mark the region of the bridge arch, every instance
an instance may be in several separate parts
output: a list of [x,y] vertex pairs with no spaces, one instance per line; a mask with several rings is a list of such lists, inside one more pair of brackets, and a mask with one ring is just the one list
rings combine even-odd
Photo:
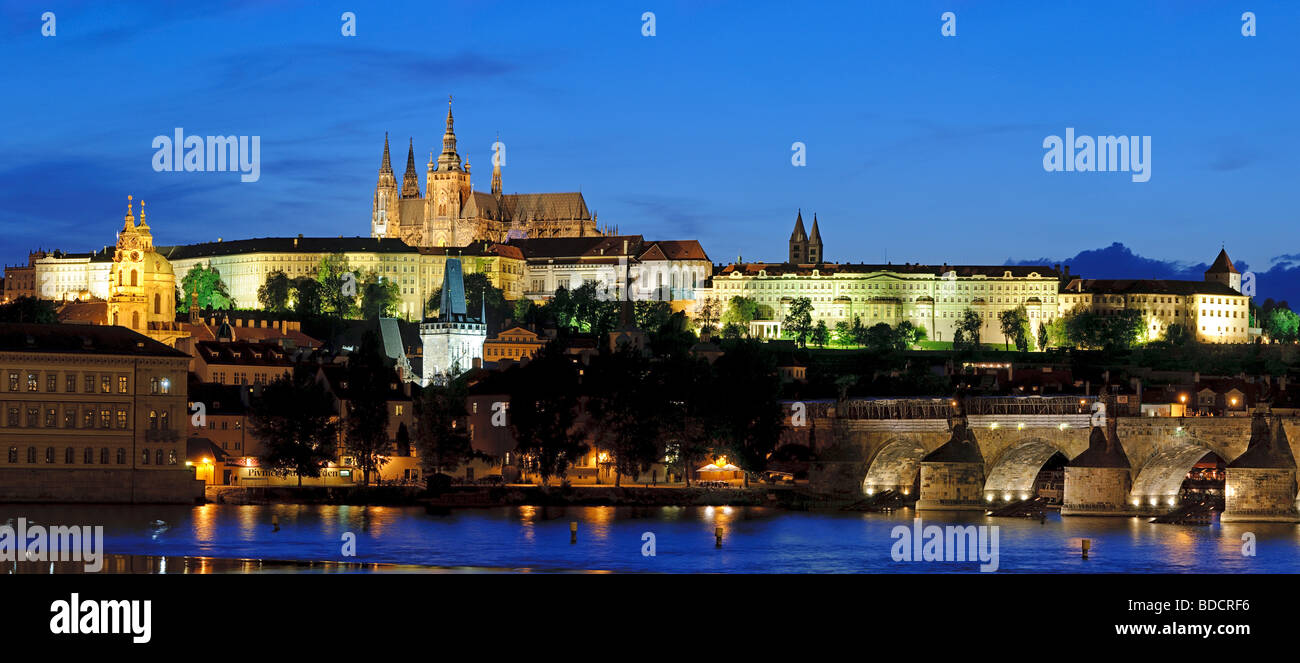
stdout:
[[885,490],[896,490],[909,494],[919,478],[920,461],[929,451],[918,441],[906,438],[894,438],[881,447],[871,462],[862,485],[862,491],[868,495]]
[[1147,507],[1167,507],[1175,505],[1184,480],[1189,472],[1205,455],[1214,454],[1226,460],[1223,451],[1185,441],[1171,441],[1157,450],[1143,466],[1134,481],[1130,496],[1130,500],[1133,506]]
[[1060,452],[1068,461],[1070,456],[1068,450],[1062,449],[1043,438],[1031,437],[1014,443],[1005,449],[999,456],[988,472],[984,490],[985,496],[989,501],[1019,499],[1027,499],[1033,496],[1033,488],[1039,473],[1053,456]]

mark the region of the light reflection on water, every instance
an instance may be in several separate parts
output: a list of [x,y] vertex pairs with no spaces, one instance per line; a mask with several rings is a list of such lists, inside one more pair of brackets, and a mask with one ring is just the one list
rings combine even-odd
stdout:
[[[321,564],[296,567],[307,572],[414,570],[410,565],[460,570],[678,572],[971,572],[978,564],[957,562],[893,562],[890,553],[894,526],[911,526],[914,513],[790,512],[760,507],[563,507],[530,506],[453,510],[433,515],[421,507],[375,507],[319,505],[206,505],[202,506],[0,505],[0,522],[19,517],[46,524],[104,525],[106,552],[151,558],[144,571],[157,573],[164,564],[168,573],[285,571],[283,564],[272,569],[255,560],[300,560],[359,563],[354,565]],[[1241,523],[1196,527],[1151,524],[1144,519],[1049,516],[1046,521],[988,518],[978,513],[925,513],[924,525],[969,524],[999,526],[1000,572],[1201,572],[1218,573],[1295,572],[1300,569],[1300,527],[1294,525]],[[655,533],[657,556],[642,557],[643,532]],[[343,533],[356,534],[356,557],[342,556]],[[1256,534],[1256,557],[1242,556],[1242,535]],[[579,522],[577,544],[569,543],[570,521]],[[1081,559],[1082,539],[1091,540],[1090,560]],[[723,529],[723,546],[715,547],[714,528]]]

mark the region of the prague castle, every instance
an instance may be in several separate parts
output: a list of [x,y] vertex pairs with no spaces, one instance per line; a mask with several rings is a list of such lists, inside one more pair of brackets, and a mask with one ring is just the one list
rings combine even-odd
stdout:
[[397,238],[414,247],[457,247],[480,241],[504,242],[509,237],[583,237],[600,235],[595,215],[589,212],[581,193],[504,194],[500,164],[495,158],[490,193],[473,191],[471,181],[471,164],[458,155],[450,99],[442,150],[435,163],[431,152],[422,193],[415,163],[413,142],[409,145],[406,168],[400,188],[392,168],[387,134],[372,206],[371,237]]

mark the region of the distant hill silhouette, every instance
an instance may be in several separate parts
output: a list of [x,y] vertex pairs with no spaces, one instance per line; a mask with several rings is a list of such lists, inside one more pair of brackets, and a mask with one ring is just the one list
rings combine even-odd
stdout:
[[[1136,254],[1120,242],[1116,242],[1107,247],[1082,251],[1072,258],[1041,258],[1033,260],[1007,259],[1006,265],[1055,264],[1069,265],[1072,273],[1088,278],[1203,280],[1205,271],[1209,266],[1208,262],[1191,263],[1153,259]],[[1267,299],[1290,302],[1294,305],[1300,304],[1300,254],[1284,254],[1273,258],[1267,271],[1255,270],[1256,302],[1262,302]],[[1253,269],[1244,261],[1234,259],[1234,266],[1244,275]]]

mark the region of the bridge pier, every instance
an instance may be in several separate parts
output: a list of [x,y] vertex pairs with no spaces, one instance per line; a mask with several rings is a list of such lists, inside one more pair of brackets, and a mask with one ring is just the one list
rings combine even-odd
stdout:
[[1090,432],[1089,447],[1066,465],[1063,501],[1061,516],[1132,516],[1132,510],[1129,506],[1129,497],[1132,487],[1131,464],[1117,435],[1117,420],[1113,416],[1107,418],[1106,431],[1095,425]]
[[920,465],[920,496],[915,508],[919,511],[932,510],[982,510],[986,508],[982,501],[985,483],[984,461],[978,445],[964,415],[958,415],[950,418],[952,436],[948,442],[922,458]]
[[1296,465],[1280,418],[1276,419],[1271,430],[1262,412],[1258,410],[1252,417],[1251,435],[1247,450],[1226,466],[1225,509],[1220,518],[1220,522],[1300,522],[1300,512],[1296,511],[1297,477]]

